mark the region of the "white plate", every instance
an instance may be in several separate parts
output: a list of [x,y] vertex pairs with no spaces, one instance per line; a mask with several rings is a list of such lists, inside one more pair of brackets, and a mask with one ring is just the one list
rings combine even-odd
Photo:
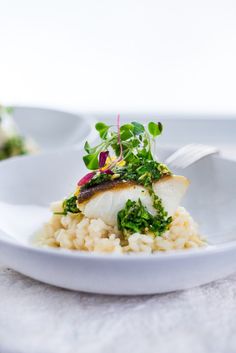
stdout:
[[[49,218],[48,206],[51,201],[60,199],[74,190],[75,183],[85,171],[81,161],[82,152],[73,150],[34,156],[13,158],[0,164],[0,260],[10,267],[24,274],[41,281],[65,288],[99,293],[120,294],[150,294],[184,289],[199,285],[227,276],[236,270],[236,221],[235,217],[236,199],[235,177],[236,173],[236,162],[217,157],[206,158],[184,172],[192,181],[190,189],[184,204],[200,225],[202,232],[208,236],[211,245],[207,248],[149,255],[103,255],[53,249],[36,248],[30,244],[30,239],[33,233],[41,224]],[[167,155],[169,151],[161,151],[160,156]]]
[[75,146],[79,148],[82,147],[86,139],[92,141],[97,137],[94,128],[95,120],[92,116],[77,114],[51,109],[32,107],[15,107],[13,115],[21,134],[26,137],[31,137],[38,145],[41,151],[62,149],[74,147]]

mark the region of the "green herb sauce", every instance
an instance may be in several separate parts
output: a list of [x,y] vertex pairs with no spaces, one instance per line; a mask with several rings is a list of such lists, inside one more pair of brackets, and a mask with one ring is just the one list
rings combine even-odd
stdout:
[[77,197],[73,195],[73,196],[70,197],[64,200],[62,205],[63,211],[64,212],[54,212],[55,215],[67,215],[68,213],[72,213],[76,214],[82,212],[78,209],[77,204]]
[[154,161],[148,161],[134,170],[129,165],[126,172],[124,175],[126,180],[132,180],[142,185],[147,188],[151,197],[152,197],[153,205],[156,211],[156,215],[154,216],[148,212],[147,208],[141,203],[141,200],[135,201],[128,200],[125,206],[118,214],[118,229],[127,237],[135,232],[142,233],[152,232],[156,236],[161,236],[168,228],[172,221],[172,217],[169,217],[162,204],[161,200],[154,192],[152,185],[153,182],[156,182],[163,177],[171,174],[168,168],[164,165]]
[[118,228],[123,234],[127,239],[132,233],[143,233],[152,232],[156,236],[161,236],[163,232],[167,230],[172,220],[172,218],[168,216],[162,205],[161,201],[158,197],[155,201],[155,207],[158,213],[154,216],[148,212],[147,208],[142,204],[141,200],[135,201],[128,200],[124,208],[119,212],[117,217],[118,223]]

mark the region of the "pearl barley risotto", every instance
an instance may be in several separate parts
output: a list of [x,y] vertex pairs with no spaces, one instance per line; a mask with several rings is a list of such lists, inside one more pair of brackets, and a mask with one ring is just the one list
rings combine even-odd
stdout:
[[[41,246],[48,246],[94,252],[117,253],[140,252],[150,253],[158,251],[165,251],[177,249],[184,249],[200,247],[205,245],[204,241],[200,236],[198,232],[198,227],[188,212],[183,207],[179,207],[175,213],[169,229],[161,236],[154,237],[150,234],[133,233],[128,239],[128,245],[121,246],[120,237],[120,233],[116,226],[110,226],[106,224],[100,219],[90,219],[84,216],[70,213],[66,215],[53,215],[50,220],[37,235],[37,243]],[[51,207],[52,211],[57,212],[61,207],[62,203],[53,203]]]

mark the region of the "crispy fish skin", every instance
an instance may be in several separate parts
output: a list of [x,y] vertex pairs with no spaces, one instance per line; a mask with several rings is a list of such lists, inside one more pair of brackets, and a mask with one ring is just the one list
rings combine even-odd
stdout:
[[[144,187],[131,182],[118,182],[118,180],[114,183],[107,183],[106,185],[93,187],[92,191],[83,195],[78,197],[78,207],[87,218],[101,218],[105,223],[113,226],[117,224],[117,214],[125,205],[128,199],[134,201],[141,200],[151,214],[155,215],[156,211],[153,206],[153,202],[148,190]],[[153,184],[153,189],[157,196],[161,198],[163,205],[169,216],[173,215],[188,187],[189,183],[188,179],[182,176],[166,176]]]
[[107,181],[102,183],[91,187],[87,189],[83,189],[81,190],[79,195],[78,196],[78,202],[81,203],[89,199],[98,193],[101,192],[111,189],[116,188],[116,189],[130,186],[135,184],[132,182],[126,182],[122,180],[116,179],[117,180],[113,180]]

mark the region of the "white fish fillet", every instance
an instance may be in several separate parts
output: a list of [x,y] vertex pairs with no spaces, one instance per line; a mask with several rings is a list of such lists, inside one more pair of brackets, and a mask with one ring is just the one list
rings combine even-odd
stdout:
[[[149,212],[155,215],[156,211],[153,207],[151,198],[148,191],[142,186],[138,185],[126,185],[117,187],[111,189],[99,192],[87,200],[79,204],[79,208],[86,217],[91,218],[100,218],[107,224],[113,226],[117,224],[117,214],[125,205],[128,199],[134,201],[141,200],[142,204],[146,206]],[[164,178],[153,184],[154,192],[162,199],[162,203],[169,216],[172,216],[176,210],[189,185],[188,179],[183,176],[169,176]]]

